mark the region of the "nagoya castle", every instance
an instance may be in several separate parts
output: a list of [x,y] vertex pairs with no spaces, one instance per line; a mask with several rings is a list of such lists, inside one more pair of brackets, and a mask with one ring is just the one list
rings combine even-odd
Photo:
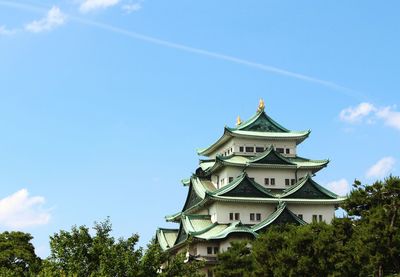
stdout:
[[210,275],[212,274],[209,269],[216,263],[217,254],[226,250],[232,241],[253,238],[275,224],[291,223],[298,225],[323,221],[330,223],[333,218],[337,205],[344,199],[318,184],[313,178],[317,172],[327,166],[330,160],[317,160],[305,158],[298,155],[296,147],[309,136],[311,131],[292,131],[285,128],[265,113],[265,103],[261,98],[256,114],[247,121],[242,121],[238,116],[235,128],[225,127],[223,134],[218,140],[208,147],[197,151],[200,156],[207,157],[199,161],[199,166],[191,177],[181,182],[189,189],[181,211],[166,217],[166,221],[178,223],[176,229],[158,228],[156,236],[157,241],[163,250],[172,254],[185,253],[189,260],[205,260]]

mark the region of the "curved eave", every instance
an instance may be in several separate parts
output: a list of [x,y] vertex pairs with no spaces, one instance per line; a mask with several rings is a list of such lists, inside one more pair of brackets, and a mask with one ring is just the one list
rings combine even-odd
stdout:
[[214,143],[210,146],[206,148],[201,149],[197,149],[197,153],[198,155],[207,156],[209,155],[216,150],[223,144],[227,142],[232,136],[231,132],[230,132],[225,126],[223,135]]
[[158,243],[162,249],[164,251],[169,250],[174,245],[170,245],[170,244],[165,236],[165,232],[167,231],[172,232],[176,232],[176,234],[179,230],[178,229],[174,229],[158,228],[156,232],[156,238]]
[[271,164],[258,164],[249,162],[241,163],[237,163],[231,162],[224,160],[218,160],[213,166],[206,170],[206,174],[208,174],[208,175],[213,173],[222,167],[227,166],[243,167],[258,168],[282,169],[306,169],[313,170],[314,173],[320,170],[328,165],[329,161],[330,160],[325,160],[320,163],[321,164],[309,165],[299,165],[295,164],[293,165]]
[[307,138],[311,132],[311,130],[303,131],[281,132],[268,132],[254,131],[232,130],[226,129],[232,134],[230,135],[234,137],[245,138],[263,139],[274,140],[295,140],[297,145],[298,144],[299,144]]
[[282,133],[283,132],[290,132],[290,130],[289,130],[278,123],[269,116],[266,114],[264,109],[260,109],[262,110],[258,110],[255,115],[254,115],[249,119],[244,122],[241,123],[234,128],[230,128],[228,129],[235,130],[241,130],[251,125],[257,121],[260,117],[263,117],[278,129],[280,129]]
[[245,197],[237,197],[217,196],[210,196],[211,199],[215,201],[227,202],[246,203],[278,203],[283,201],[289,203],[313,204],[339,204],[345,200],[347,198],[343,197],[340,197],[336,199],[310,199],[288,198],[267,198]]
[[278,132],[249,131],[237,130],[226,127],[225,126],[223,135],[214,143],[210,146],[206,148],[202,149],[197,149],[198,155],[207,156],[218,149],[222,145],[228,141],[233,137],[246,138],[274,140],[295,140],[298,145],[307,138],[310,134],[312,130],[302,131]]
[[177,212],[177,213],[170,215],[165,216],[166,221],[169,222],[179,222],[180,218],[181,220],[182,212]]

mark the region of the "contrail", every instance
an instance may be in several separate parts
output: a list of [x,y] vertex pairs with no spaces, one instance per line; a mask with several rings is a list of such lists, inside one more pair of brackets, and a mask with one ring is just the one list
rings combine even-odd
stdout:
[[[91,26],[136,39],[158,45],[187,52],[212,58],[222,60],[257,69],[266,72],[284,76],[308,82],[317,84],[336,90],[343,92],[352,97],[361,98],[366,98],[361,93],[354,90],[330,81],[325,80],[291,71],[273,66],[251,61],[233,56],[223,54],[181,44],[157,38],[107,24],[71,15],[66,15],[72,20],[82,24]],[[36,12],[48,12],[44,8],[33,5],[22,3],[6,1],[0,0],[0,5],[18,9],[21,9]]]

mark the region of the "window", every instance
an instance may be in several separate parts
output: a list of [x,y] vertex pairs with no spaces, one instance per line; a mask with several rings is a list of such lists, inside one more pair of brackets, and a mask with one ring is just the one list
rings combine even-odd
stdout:
[[229,183],[233,181],[233,177],[229,177]]
[[214,254],[218,254],[219,250],[219,247],[214,247]]
[[257,221],[261,221],[261,214],[259,213],[256,214],[256,219]]
[[317,222],[317,215],[312,215],[312,220],[313,222]]
[[252,177],[250,177],[248,178],[252,181],[254,181],[256,180]]
[[295,179],[291,179],[291,185],[294,185],[295,183]]
[[297,216],[301,219],[303,219],[303,214],[298,214]]
[[261,153],[259,152],[264,152],[264,148],[262,147],[256,147],[256,152]]
[[254,147],[245,147],[245,152],[254,152]]
[[280,153],[284,153],[284,148],[276,148],[276,152]]
[[212,269],[208,269],[207,272],[207,277],[213,277],[214,276],[213,273]]
[[244,147],[240,146],[239,148],[239,152],[244,152]]
[[230,213],[229,215],[229,219],[232,220],[234,219],[234,217],[233,213]]
[[286,154],[290,154],[290,149],[288,148],[286,148]]
[[270,182],[269,178],[265,178],[264,180],[264,184],[267,185],[271,184],[270,183],[269,180]]
[[323,216],[321,215],[319,215],[319,222],[322,222],[323,220]]
[[235,213],[235,220],[240,220],[240,213]]
[[207,254],[212,254],[212,249],[213,251],[212,247],[207,247]]
[[275,185],[275,178],[271,178],[271,185]]
[[254,221],[255,219],[255,214],[254,213],[250,213],[250,221]]
[[285,186],[289,186],[290,182],[290,180],[289,179],[285,179]]

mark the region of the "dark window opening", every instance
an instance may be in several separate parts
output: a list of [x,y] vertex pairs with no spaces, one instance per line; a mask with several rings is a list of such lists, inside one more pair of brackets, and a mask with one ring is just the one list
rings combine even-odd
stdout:
[[229,215],[229,219],[232,220],[234,219],[234,217],[233,213],[230,213]]
[[229,177],[229,183],[233,181],[233,177]]
[[291,185],[294,185],[295,183],[295,179],[291,179]]
[[271,178],[271,185],[275,185],[275,178]]
[[219,251],[219,247],[214,247],[214,254],[217,254]]
[[248,178],[252,181],[254,181],[256,180],[252,177],[250,177]]
[[239,147],[239,152],[244,152],[244,147],[240,146],[242,147]]
[[289,186],[290,182],[290,180],[289,179],[285,179],[285,186]]
[[276,152],[280,153],[284,153],[284,148],[276,148]]
[[271,184],[270,183],[269,180],[270,182],[269,178],[265,178],[264,180],[264,184],[267,185]]
[[319,215],[319,221],[322,222],[323,220],[323,216],[321,215]]
[[286,154],[290,154],[290,149],[288,148],[286,148]]
[[254,147],[245,147],[245,152],[254,152]]
[[239,213],[235,213],[235,220],[240,220],[240,214]]
[[303,214],[298,214],[297,216],[301,219],[303,219]]
[[261,153],[259,152],[264,152],[264,148],[262,147],[256,147],[256,152]]
[[261,221],[261,214],[259,213],[256,214],[256,219],[257,221]]
[[250,221],[254,221],[255,219],[255,214],[254,213],[250,213]]
[[207,254],[212,254],[212,249],[213,251],[212,247],[207,247]]

